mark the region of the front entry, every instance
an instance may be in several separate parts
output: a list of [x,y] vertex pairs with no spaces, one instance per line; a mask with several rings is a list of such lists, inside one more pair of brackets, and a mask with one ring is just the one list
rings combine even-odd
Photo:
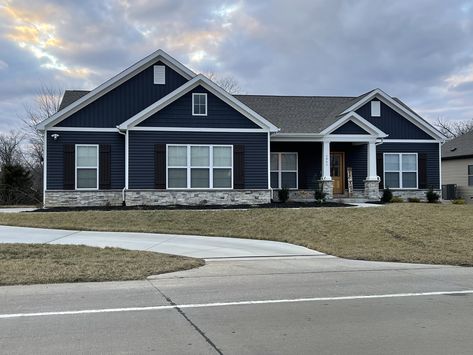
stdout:
[[330,155],[331,156],[330,163],[330,174],[333,181],[333,194],[343,194],[345,189],[344,182],[345,184],[345,178],[344,174],[345,168],[345,157],[343,152],[331,152]]

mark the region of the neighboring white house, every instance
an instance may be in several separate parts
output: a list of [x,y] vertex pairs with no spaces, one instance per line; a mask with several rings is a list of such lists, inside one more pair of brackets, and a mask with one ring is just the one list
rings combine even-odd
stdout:
[[457,196],[462,198],[469,203],[473,203],[473,131],[472,131],[445,143],[442,148],[442,185],[453,184],[457,184]]

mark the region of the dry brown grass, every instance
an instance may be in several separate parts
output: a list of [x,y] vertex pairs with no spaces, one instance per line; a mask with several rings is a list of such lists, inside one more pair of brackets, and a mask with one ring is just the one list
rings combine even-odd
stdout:
[[122,211],[57,212],[41,213],[0,214],[0,224],[22,226],[84,230],[176,233],[262,239],[288,242],[304,246],[330,254],[355,259],[462,265],[473,265],[473,205],[431,204],[416,204],[402,203],[370,208],[323,208],[281,209],[217,210],[195,211],[190,210]]
[[76,282],[107,281],[134,280],[143,279],[151,275],[188,269],[200,266],[204,264],[203,260],[150,252],[132,251],[115,248],[98,248],[83,246],[35,244],[0,244],[0,285],[36,284],[49,283]]

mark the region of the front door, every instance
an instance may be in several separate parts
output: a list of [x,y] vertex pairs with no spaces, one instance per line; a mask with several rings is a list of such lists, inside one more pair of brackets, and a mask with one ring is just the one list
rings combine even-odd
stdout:
[[343,194],[345,189],[344,182],[344,171],[345,167],[344,161],[345,161],[343,152],[331,152],[330,166],[331,176],[333,180],[333,194]]

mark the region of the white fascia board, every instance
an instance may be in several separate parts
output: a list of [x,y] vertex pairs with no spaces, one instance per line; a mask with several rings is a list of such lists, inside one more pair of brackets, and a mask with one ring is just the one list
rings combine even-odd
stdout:
[[128,80],[148,66],[153,62],[159,59],[164,63],[187,79],[188,80],[195,78],[196,74],[172,57],[160,49],[159,49],[105,82],[78,100],[40,123],[35,127],[39,130],[43,130],[56,124],[78,111]]
[[52,127],[47,130],[52,131],[57,131],[62,132],[60,131],[81,132],[118,132],[120,131],[116,128],[110,128],[106,127],[106,128],[86,127]]
[[402,115],[418,127],[430,135],[433,135],[436,140],[441,141],[445,141],[447,138],[433,126],[425,120],[416,114],[414,114],[403,106],[397,102],[390,96],[379,88],[377,88],[365,97],[348,108],[339,115],[343,115],[362,107],[362,106],[374,98],[378,98],[393,109]]
[[156,102],[135,115],[117,127],[121,130],[125,130],[130,129],[145,120],[190,91],[200,85],[222,100],[266,131],[274,132],[278,132],[279,128],[275,126],[264,118],[235,98],[203,75],[199,74],[191,80]]
[[362,134],[364,135],[349,134],[329,135],[314,134],[294,133],[286,133],[284,134],[275,134],[271,136],[271,141],[278,142],[343,142],[374,142],[383,138],[375,136]]
[[128,131],[149,131],[172,132],[219,132],[226,133],[224,132],[243,133],[257,133],[268,132],[260,128],[208,128],[202,127],[204,128],[188,127],[154,127],[134,126],[136,127],[129,128]]
[[320,133],[326,135],[331,133],[337,129],[342,126],[350,120],[372,135],[381,138],[387,137],[388,135],[355,112],[349,112],[342,117]]

